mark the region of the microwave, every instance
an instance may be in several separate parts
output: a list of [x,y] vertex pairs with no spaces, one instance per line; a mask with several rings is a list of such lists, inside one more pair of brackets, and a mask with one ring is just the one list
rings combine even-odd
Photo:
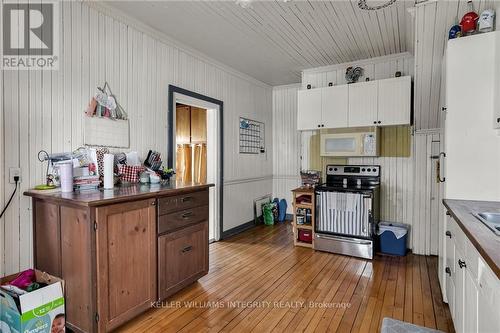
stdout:
[[379,129],[376,127],[373,131],[346,133],[325,134],[321,134],[320,139],[320,155],[327,157],[374,157],[379,156],[380,152],[379,133]]

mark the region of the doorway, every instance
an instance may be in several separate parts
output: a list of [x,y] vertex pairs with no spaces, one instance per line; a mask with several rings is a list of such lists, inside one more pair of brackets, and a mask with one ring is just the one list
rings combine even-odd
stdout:
[[216,241],[221,239],[223,222],[222,209],[223,188],[222,139],[222,119],[223,105],[221,101],[174,86],[169,86],[168,141],[168,165],[176,170],[176,180],[186,183],[210,183],[216,186],[209,188],[209,241]]
[[176,178],[184,183],[207,183],[207,109],[197,107],[179,103],[176,103],[176,110]]

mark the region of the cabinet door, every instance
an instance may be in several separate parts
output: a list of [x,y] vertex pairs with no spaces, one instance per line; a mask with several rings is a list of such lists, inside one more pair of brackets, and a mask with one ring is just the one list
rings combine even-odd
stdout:
[[[465,286],[464,299],[464,322],[463,331],[469,333],[474,333],[478,332],[478,289],[475,280],[468,267],[465,271],[465,281],[464,288]],[[469,263],[466,264],[469,266]]]
[[176,140],[176,144],[187,144],[191,142],[191,110],[190,106],[184,105],[177,105],[176,110],[176,126],[175,130]]
[[205,221],[169,234],[161,236],[158,241],[159,275],[159,297],[162,300],[192,283],[202,276],[208,273],[208,222]]
[[377,124],[378,90],[378,85],[377,81],[370,81],[351,84],[348,85],[348,93],[349,97],[348,102],[348,108],[349,112],[348,119],[348,123],[349,127],[354,127],[373,126]]
[[297,124],[298,130],[312,130],[320,128],[322,123],[321,114],[321,109],[322,89],[318,88],[319,89],[299,90],[298,93],[298,107]]
[[205,143],[207,140],[207,110],[202,108],[195,107],[191,107],[191,143]]
[[378,82],[378,124],[383,126],[396,125],[406,125],[410,124],[411,103],[411,76],[406,76],[402,77],[380,80]]
[[458,248],[456,248],[455,279],[454,278],[455,286],[455,308],[454,310],[455,314],[454,319],[454,323],[455,329],[457,333],[464,333],[464,313],[465,297],[465,273],[466,267],[459,267],[459,261],[463,261],[464,256]]
[[156,274],[156,231],[155,200],[151,199],[107,206],[97,209],[97,229],[96,233],[98,278],[98,294],[99,331],[110,331],[149,308],[152,302],[157,301]]
[[342,85],[340,86],[335,86],[323,88],[322,95],[322,125],[326,128],[344,128],[348,126],[348,85]]
[[498,278],[484,261],[480,257],[479,279],[478,308],[478,332],[482,333],[485,332],[500,332],[500,281]]

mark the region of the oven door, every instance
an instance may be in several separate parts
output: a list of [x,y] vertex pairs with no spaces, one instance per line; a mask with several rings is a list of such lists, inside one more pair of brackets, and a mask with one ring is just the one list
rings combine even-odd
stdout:
[[315,229],[315,233],[371,239],[373,232],[372,228],[373,218],[372,212],[373,202],[373,193],[351,192],[317,191],[316,194],[317,216],[316,214]]

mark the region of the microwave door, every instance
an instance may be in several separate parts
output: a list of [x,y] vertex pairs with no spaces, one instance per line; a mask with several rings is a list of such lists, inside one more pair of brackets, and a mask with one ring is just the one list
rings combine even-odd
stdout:
[[323,155],[328,156],[350,156],[357,155],[358,151],[359,144],[356,136],[351,136],[349,137],[335,137],[325,138],[322,143],[323,147]]

